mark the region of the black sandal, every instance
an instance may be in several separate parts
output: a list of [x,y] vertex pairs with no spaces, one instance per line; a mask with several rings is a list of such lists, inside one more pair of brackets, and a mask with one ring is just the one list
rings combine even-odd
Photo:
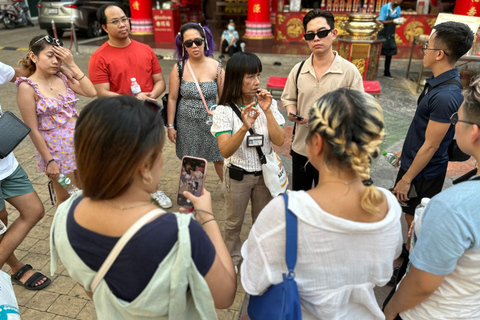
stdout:
[[[26,264],[15,273],[11,275],[12,282],[24,287],[25,289],[32,290],[40,290],[50,285],[51,284],[51,280],[40,272],[36,272],[31,276],[23,283],[20,280],[24,274],[28,271],[33,269],[32,265]],[[45,282],[37,286],[34,285],[43,278],[46,278]]]

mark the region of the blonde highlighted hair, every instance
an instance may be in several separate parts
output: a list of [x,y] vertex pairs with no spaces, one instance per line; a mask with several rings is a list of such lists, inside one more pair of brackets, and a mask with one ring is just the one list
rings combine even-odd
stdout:
[[379,205],[383,202],[383,194],[373,186],[370,176],[370,166],[373,158],[379,156],[379,146],[382,142],[385,134],[383,112],[378,102],[370,95],[359,91],[341,88],[322,96],[312,107],[309,114],[309,137],[318,132],[326,142],[325,161],[343,168],[352,168],[364,183],[367,188],[361,199],[361,208],[370,213],[380,213]]

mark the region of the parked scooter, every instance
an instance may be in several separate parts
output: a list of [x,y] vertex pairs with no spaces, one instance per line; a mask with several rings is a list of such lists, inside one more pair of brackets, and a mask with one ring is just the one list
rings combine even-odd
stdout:
[[18,26],[28,25],[33,26],[35,25],[32,22],[28,13],[29,9],[27,4],[22,5],[23,0],[12,0],[13,4],[1,13],[2,17],[1,18],[3,23],[7,29],[12,29]]

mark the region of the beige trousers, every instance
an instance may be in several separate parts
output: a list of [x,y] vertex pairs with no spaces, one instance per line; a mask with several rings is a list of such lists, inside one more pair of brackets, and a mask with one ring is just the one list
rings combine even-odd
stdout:
[[238,266],[241,260],[241,242],[240,235],[245,216],[245,212],[247,208],[249,201],[251,201],[251,209],[252,223],[254,223],[260,212],[272,199],[270,192],[264,182],[263,175],[257,176],[253,174],[245,174],[242,181],[238,181],[234,180],[229,177],[228,168],[224,165],[224,180],[222,185],[222,189],[225,196],[227,213],[225,224],[224,240],[227,248],[232,258],[234,265]]

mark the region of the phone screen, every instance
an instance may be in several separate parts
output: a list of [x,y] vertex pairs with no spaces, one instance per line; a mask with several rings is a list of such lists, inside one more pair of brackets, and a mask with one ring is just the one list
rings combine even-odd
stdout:
[[188,191],[197,197],[201,195],[204,184],[206,172],[206,165],[207,163],[205,159],[186,156],[182,158],[182,162],[180,175],[178,188],[177,203],[179,206],[186,207],[191,207],[192,205],[190,201],[183,196],[183,191]]

